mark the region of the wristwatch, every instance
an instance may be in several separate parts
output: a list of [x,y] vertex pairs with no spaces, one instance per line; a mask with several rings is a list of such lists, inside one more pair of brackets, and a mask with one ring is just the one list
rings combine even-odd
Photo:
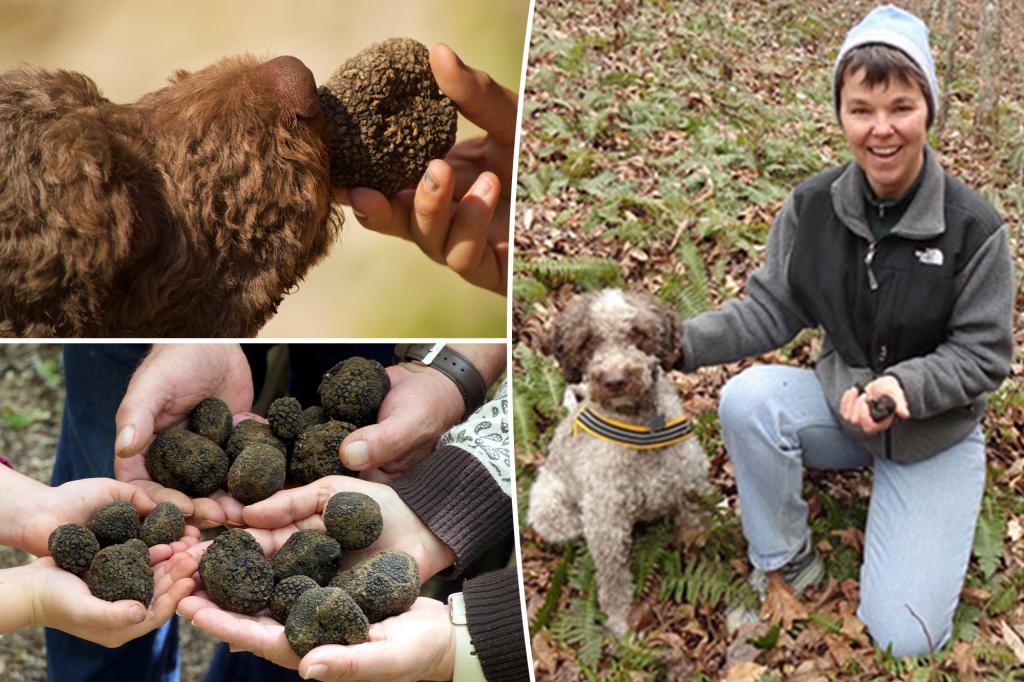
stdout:
[[432,367],[449,377],[457,387],[464,401],[465,409],[463,420],[483,404],[486,396],[486,386],[480,373],[466,357],[443,343],[401,343],[395,345],[395,355],[399,362],[409,361]]
[[482,667],[471,641],[463,593],[452,593],[448,599],[448,607],[450,620],[455,634],[455,650],[452,682],[486,682]]

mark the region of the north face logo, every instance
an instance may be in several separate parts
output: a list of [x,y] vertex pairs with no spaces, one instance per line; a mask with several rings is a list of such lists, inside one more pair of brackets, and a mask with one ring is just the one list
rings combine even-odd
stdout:
[[915,255],[921,264],[937,266],[942,266],[944,262],[943,252],[937,248],[927,248],[925,249],[920,249],[915,251]]

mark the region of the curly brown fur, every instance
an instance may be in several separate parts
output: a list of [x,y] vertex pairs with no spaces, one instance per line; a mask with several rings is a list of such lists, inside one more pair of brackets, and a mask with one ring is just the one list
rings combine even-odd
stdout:
[[544,463],[530,492],[528,523],[546,540],[559,543],[583,535],[596,563],[599,602],[608,616],[607,626],[619,635],[625,632],[633,591],[630,561],[633,523],[671,514],[684,521],[689,513],[686,495],[706,488],[708,460],[694,437],[660,449],[638,451],[582,433],[574,436],[572,427],[579,402],[588,402],[604,416],[639,425],[657,419],[669,420],[684,416],[679,394],[664,373],[677,361],[683,326],[669,308],[648,295],[607,290],[575,298],[553,325],[547,348],[557,357],[571,385],[565,397],[571,413],[558,426]]
[[91,80],[82,74],[23,66],[0,76],[0,335],[16,336],[251,336],[272,316],[284,295],[326,253],[340,226],[340,214],[330,210],[329,165],[312,74],[294,57],[281,57],[264,63],[251,56],[230,57],[194,73],[176,72],[169,85],[130,104],[114,104],[104,98]]

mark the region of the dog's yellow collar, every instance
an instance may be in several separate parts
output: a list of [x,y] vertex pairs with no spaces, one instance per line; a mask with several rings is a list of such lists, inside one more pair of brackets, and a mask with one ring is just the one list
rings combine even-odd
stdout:
[[646,450],[666,447],[684,441],[693,435],[689,419],[682,417],[666,422],[660,426],[635,424],[600,415],[590,406],[584,405],[578,412],[573,422],[572,433],[574,437],[583,432],[601,440],[631,449]]

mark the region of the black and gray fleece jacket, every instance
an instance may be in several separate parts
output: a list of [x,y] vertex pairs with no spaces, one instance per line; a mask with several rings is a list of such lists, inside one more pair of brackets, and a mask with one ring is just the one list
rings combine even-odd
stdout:
[[748,279],[743,298],[729,300],[718,310],[700,315],[684,323],[682,370],[687,371],[767,352],[785,344],[804,328],[821,325],[826,335],[815,370],[832,410],[837,414],[841,395],[856,383],[865,384],[885,373],[899,380],[908,401],[911,420],[896,420],[888,431],[871,436],[844,424],[845,431],[876,455],[910,463],[932,456],[966,437],[984,416],[988,393],[997,388],[1010,371],[1012,352],[1013,273],[1006,230],[1000,218],[982,197],[943,171],[927,148],[920,187],[899,222],[887,236],[876,241],[867,223],[858,169],[851,163],[819,174],[798,186],[784,204],[770,231],[765,262]]

